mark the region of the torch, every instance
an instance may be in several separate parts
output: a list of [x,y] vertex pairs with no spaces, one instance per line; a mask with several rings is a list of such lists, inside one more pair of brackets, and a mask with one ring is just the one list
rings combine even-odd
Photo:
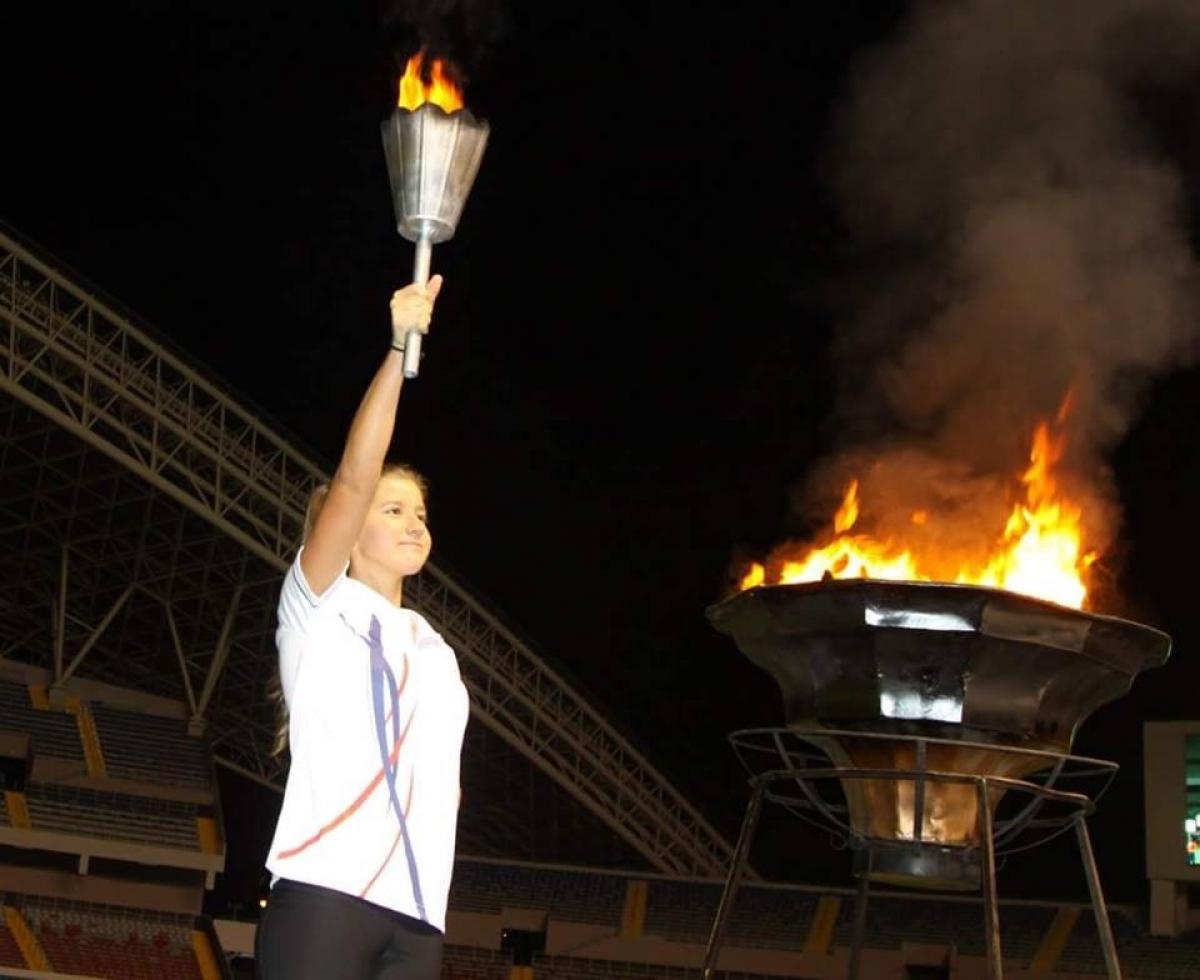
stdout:
[[[423,286],[429,279],[432,245],[449,240],[454,235],[464,204],[474,182],[490,132],[486,122],[476,119],[464,106],[460,90],[447,77],[440,60],[433,60],[428,84],[423,78],[423,50],[410,58],[400,82],[398,106],[381,127],[390,184],[399,235],[415,244],[413,281]],[[404,376],[411,379],[418,375],[422,336],[418,330],[411,330],[406,334],[403,364]]]

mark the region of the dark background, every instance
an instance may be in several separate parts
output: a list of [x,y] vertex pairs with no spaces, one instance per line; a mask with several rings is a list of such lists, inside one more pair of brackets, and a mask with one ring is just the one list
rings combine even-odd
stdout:
[[[895,31],[907,5],[899,0],[713,7],[661,0],[651,3],[469,5],[485,15],[470,34],[467,102],[493,125],[492,139],[456,240],[435,250],[434,265],[447,279],[419,381],[405,387],[394,451],[429,475],[436,560],[575,683],[732,838],[745,802],[745,784],[724,739],[730,729],[782,720],[775,686],[707,625],[703,610],[727,588],[732,563],[763,552],[789,532],[788,493],[839,437],[831,415],[833,319],[816,298],[847,245],[817,166],[855,55]],[[378,128],[394,103],[394,41],[412,41],[401,20],[385,31],[374,4],[114,0],[103,3],[7,3],[0,18],[5,134],[0,140],[0,218],[136,312],[329,466],[388,338],[387,298],[411,272],[411,246],[395,235]],[[1144,899],[1140,722],[1198,716],[1192,571],[1200,543],[1193,506],[1200,489],[1200,384],[1191,369],[1156,381],[1137,424],[1112,458],[1125,510],[1125,527],[1111,560],[1124,606],[1176,637],[1174,658],[1084,725],[1075,750],[1120,761],[1124,772],[1091,824],[1109,900]],[[768,874],[810,881],[847,881],[848,859],[788,819],[766,819],[755,862]],[[1008,864],[1000,884],[1008,894],[1080,898],[1085,889],[1069,838]],[[266,797],[255,810],[228,806],[231,882],[253,889],[273,815]],[[1185,112],[1160,120],[1196,194],[1199,118]]]

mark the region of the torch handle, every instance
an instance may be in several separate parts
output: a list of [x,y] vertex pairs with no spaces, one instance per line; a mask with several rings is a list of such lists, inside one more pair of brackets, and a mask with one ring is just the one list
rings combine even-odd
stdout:
[[[406,333],[403,363],[403,372],[406,380],[418,377],[423,335],[419,330],[410,330]],[[427,235],[422,234],[415,243],[413,283],[423,286],[427,284],[430,273],[432,242]]]

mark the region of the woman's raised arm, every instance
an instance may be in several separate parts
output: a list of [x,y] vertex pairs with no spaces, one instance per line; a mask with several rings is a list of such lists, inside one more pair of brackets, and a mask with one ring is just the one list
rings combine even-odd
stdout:
[[305,544],[300,560],[301,568],[310,588],[319,595],[332,584],[344,567],[359,536],[376,489],[393,433],[399,396],[403,381],[403,343],[408,329],[427,331],[433,306],[442,284],[442,276],[433,276],[425,287],[412,284],[394,293],[391,302],[393,343],[361,402],[350,427],[342,457],[330,483],[328,494]]

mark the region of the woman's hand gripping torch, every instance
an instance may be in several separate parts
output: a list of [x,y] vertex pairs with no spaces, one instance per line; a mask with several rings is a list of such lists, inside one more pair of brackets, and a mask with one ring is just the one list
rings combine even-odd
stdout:
[[[475,179],[488,138],[489,126],[464,108],[460,91],[448,78],[439,59],[432,62],[429,82],[423,79],[422,52],[410,58],[400,84],[399,106],[381,126],[398,232],[415,244],[413,283],[423,287],[429,280],[432,245],[452,238],[463,208]],[[422,332],[410,329],[403,340],[405,378],[416,378],[420,365]]]
[[394,349],[403,350],[406,358],[414,337],[419,340],[427,333],[431,320],[433,307],[442,286],[442,276],[436,274],[425,283],[415,283],[394,292],[390,302],[392,326],[392,345]]

